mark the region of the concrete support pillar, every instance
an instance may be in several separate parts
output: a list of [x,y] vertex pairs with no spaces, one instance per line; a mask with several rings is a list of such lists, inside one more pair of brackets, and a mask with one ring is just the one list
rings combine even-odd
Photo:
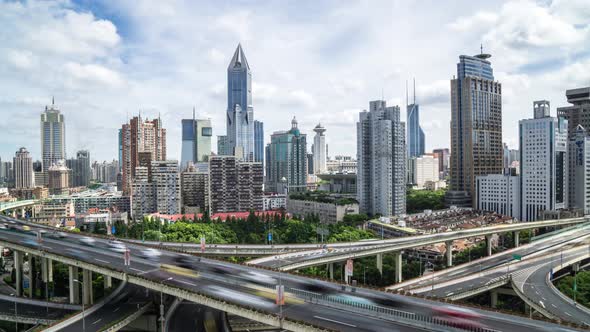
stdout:
[[519,246],[519,236],[520,232],[518,231],[516,231],[513,233],[514,245],[515,248]]
[[487,235],[485,236],[486,240],[487,256],[491,256],[492,254],[492,235]]
[[107,275],[103,276],[104,282],[104,288],[107,289],[112,287],[112,277],[110,276],[105,276]]
[[28,266],[29,270],[28,270],[29,290],[29,298],[33,298],[34,291],[35,287],[34,272],[34,264],[35,264],[33,255],[29,254],[28,255]]
[[83,287],[82,294],[83,302],[86,306],[87,305],[93,304],[92,283],[92,271],[84,269],[83,271],[82,269],[83,279]]
[[53,264],[51,259],[47,259],[48,269],[48,282],[53,282]]
[[78,279],[78,267],[73,266],[69,266],[68,268],[69,272],[69,281],[70,303],[73,304],[78,304],[79,302],[79,292],[80,284],[73,281]]
[[16,219],[17,215],[16,214],[16,210],[12,210],[12,213],[11,211],[12,218]]
[[329,263],[328,266],[328,271],[329,279],[332,280],[334,279],[334,263]]
[[48,260],[45,258],[41,258],[41,276],[43,284],[48,282]]
[[18,251],[14,250],[14,264],[16,283],[15,281],[16,291],[16,295],[18,296],[22,296],[22,284],[23,286],[22,277],[23,253]]
[[450,267],[454,264],[452,263],[453,257],[453,252],[452,254],[453,248],[453,241],[451,240],[452,241],[447,241],[445,242],[446,248],[446,263],[447,267]]
[[398,283],[402,282],[402,252],[400,251],[398,252],[394,252],[395,266],[395,282]]
[[383,254],[377,254],[376,259],[376,264],[378,271],[379,269],[380,274],[383,274]]
[[497,308],[498,296],[498,292],[494,290],[491,290],[491,307],[493,308]]
[[21,208],[21,213],[20,215],[23,220],[25,217],[25,208]]

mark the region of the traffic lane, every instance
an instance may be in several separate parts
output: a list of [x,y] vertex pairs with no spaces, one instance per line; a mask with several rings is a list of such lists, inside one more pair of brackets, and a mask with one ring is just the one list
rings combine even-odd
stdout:
[[551,313],[563,320],[580,324],[590,327],[590,314],[586,311],[565,300],[553,291],[552,288],[547,285],[547,276],[551,270],[552,263],[548,263],[540,267],[529,276],[523,288],[526,296],[543,307]]
[[167,331],[172,332],[203,331],[207,332],[228,331],[225,320],[224,312],[188,301],[182,301],[178,306],[170,319],[169,319]]
[[[53,320],[58,319],[70,314],[75,311],[64,309],[52,308],[48,308],[43,306],[19,303],[17,303],[16,310],[19,316],[33,317],[34,318],[51,319]],[[8,315],[15,315],[15,303],[10,301],[2,300],[0,302],[0,312],[5,313]]]
[[106,303],[99,309],[93,313],[85,317],[60,330],[66,332],[77,332],[82,331],[85,324],[85,331],[89,332],[102,331],[104,327],[120,320],[132,314],[152,300],[148,293],[146,297],[145,289],[134,285],[127,285],[124,290],[111,301]]

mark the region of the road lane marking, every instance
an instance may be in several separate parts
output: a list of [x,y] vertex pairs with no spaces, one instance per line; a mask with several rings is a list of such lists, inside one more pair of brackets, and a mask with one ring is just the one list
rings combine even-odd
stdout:
[[327,318],[318,316],[314,316],[314,318],[339,324],[355,328],[358,326],[350,324],[343,322],[339,322],[341,321],[334,320]]
[[543,302],[544,301],[539,301],[539,302],[544,309],[546,308]]
[[130,269],[141,273],[145,273],[146,271],[141,270],[134,268],[130,267]]
[[554,304],[550,304],[555,308],[556,308],[558,307]]
[[192,286],[197,286],[196,284],[186,281],[179,279],[177,280],[175,280],[184,284],[186,284]]
[[121,307],[117,307],[113,312],[113,313],[117,312],[120,308]]
[[92,323],[92,325],[94,325],[101,321],[103,319],[101,318]]
[[95,260],[103,263],[108,264],[111,262],[100,259],[95,258]]
[[569,312],[564,312],[565,314],[571,317],[571,314],[567,313]]

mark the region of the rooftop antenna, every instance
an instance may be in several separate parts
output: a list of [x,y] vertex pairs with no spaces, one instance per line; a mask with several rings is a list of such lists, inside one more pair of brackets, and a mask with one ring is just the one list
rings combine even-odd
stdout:
[[480,54],[483,54],[483,43],[481,43],[480,46]]
[[415,78],[413,78],[413,91],[414,89],[413,98],[413,103],[415,106],[416,102],[416,91]]
[[54,96],[52,96],[52,106],[54,106]]
[[193,106],[193,122],[195,119],[195,106]]

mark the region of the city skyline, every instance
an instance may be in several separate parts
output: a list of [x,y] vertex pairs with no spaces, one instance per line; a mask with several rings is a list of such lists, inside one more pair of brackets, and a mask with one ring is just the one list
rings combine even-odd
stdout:
[[[526,117],[531,101],[545,98],[557,107],[568,106],[562,91],[587,85],[590,74],[581,69],[590,59],[583,46],[589,39],[587,14],[574,2],[549,4],[528,2],[498,4],[461,2],[440,14],[435,8],[420,8],[416,5],[392,5],[385,3],[354,3],[343,6],[333,2],[297,3],[298,8],[315,10],[312,16],[288,16],[296,4],[272,5],[255,12],[247,5],[209,4],[199,12],[190,3],[173,7],[163,4],[93,3],[78,2],[0,3],[0,19],[24,38],[5,40],[6,58],[2,61],[0,82],[8,93],[0,102],[4,116],[15,120],[2,125],[0,156],[8,159],[20,146],[26,146],[35,160],[40,159],[38,132],[33,120],[53,96],[67,120],[67,157],[82,149],[91,150],[94,160],[110,160],[117,155],[116,127],[140,109],[151,118],[160,113],[169,131],[168,143],[171,157],[180,159],[181,136],[180,119],[189,117],[195,104],[198,117],[211,118],[215,137],[224,133],[226,103],[225,70],[234,48],[240,41],[248,53],[248,62],[257,70],[252,92],[257,118],[265,122],[266,140],[273,131],[281,129],[285,119],[276,116],[276,110],[299,117],[301,130],[310,135],[319,121],[330,130],[330,154],[352,154],[355,138],[351,133],[358,112],[364,109],[367,101],[383,96],[389,104],[403,106],[405,79],[417,77],[424,130],[428,137],[426,150],[449,146],[450,91],[448,80],[452,77],[457,55],[477,53],[482,42],[485,52],[494,54],[495,78],[504,84],[503,137],[512,149],[517,146],[518,120]],[[412,12],[433,23],[414,28],[404,34],[395,33],[407,25],[401,19],[384,26],[361,19],[369,11],[387,17]],[[212,14],[200,24],[184,13]],[[140,25],[144,17],[155,13],[167,19],[152,19],[150,26]],[[394,43],[416,52],[395,52],[390,36],[395,36]],[[532,13],[532,18],[518,19],[522,12]],[[321,31],[322,25],[331,23],[330,32]],[[383,52],[365,52],[380,45]],[[29,27],[44,26],[38,34]],[[436,57],[426,50],[437,49]],[[279,35],[273,38],[266,30]]]

